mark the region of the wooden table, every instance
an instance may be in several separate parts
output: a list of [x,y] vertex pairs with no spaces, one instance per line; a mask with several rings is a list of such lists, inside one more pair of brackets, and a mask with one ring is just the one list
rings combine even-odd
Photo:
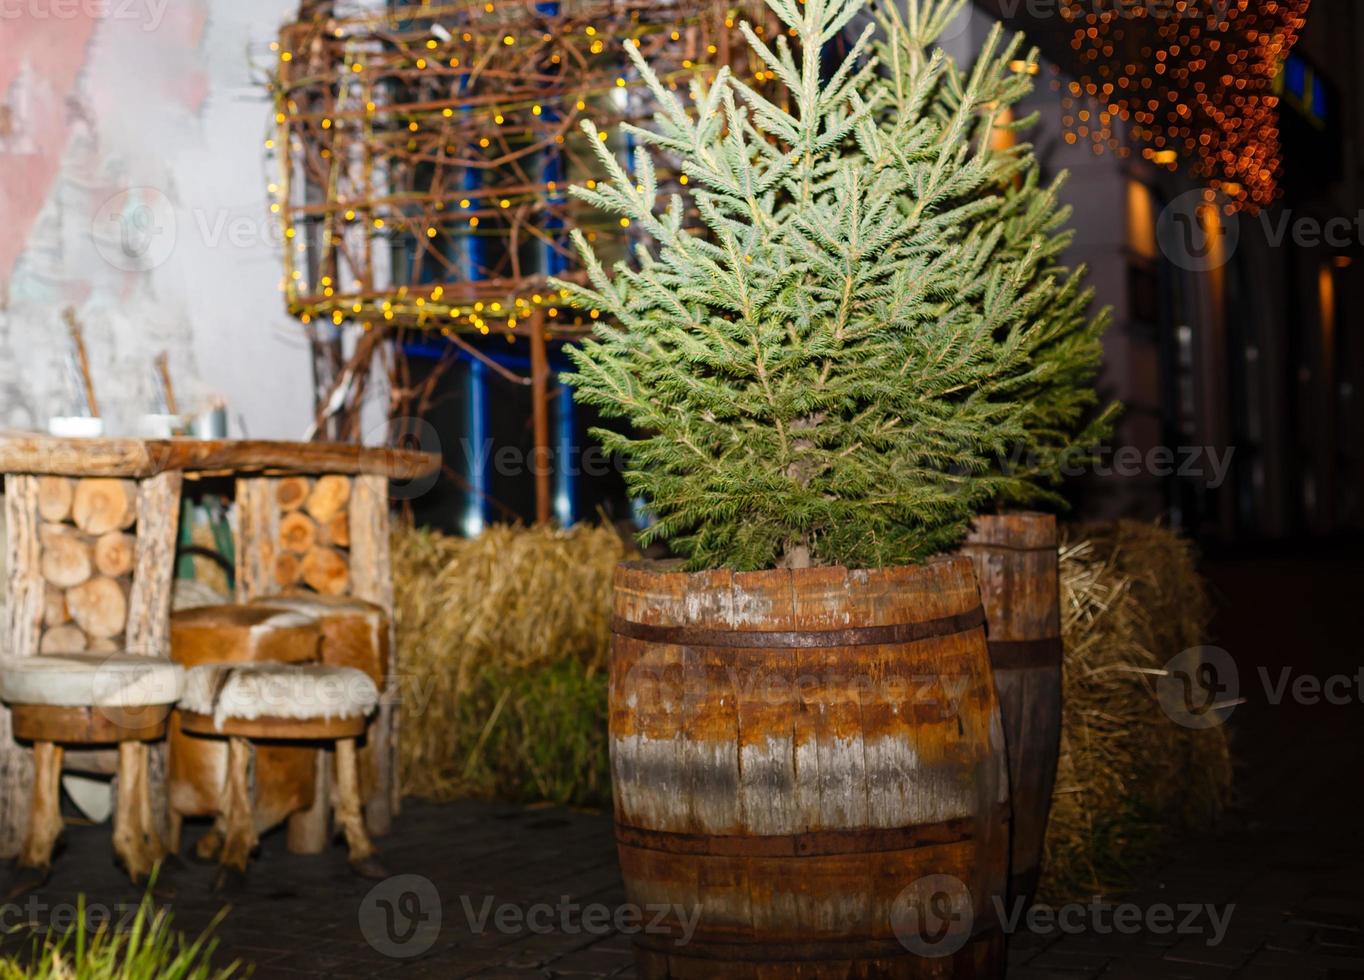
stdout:
[[[4,642],[10,656],[37,656],[44,638],[78,610],[77,625],[92,626],[90,645],[156,656],[168,656],[169,620],[182,481],[210,476],[236,478],[236,581],[239,601],[282,591],[276,572],[284,483],[291,493],[310,490],[324,476],[332,498],[343,494],[347,531],[344,543],[329,547],[329,556],[343,563],[325,587],[377,603],[392,614],[393,602],[389,544],[388,480],[417,481],[438,469],[438,456],[398,449],[287,441],[99,438],[73,439],[26,433],[0,433],[0,473],[4,474],[8,597]],[[14,743],[9,710],[0,704],[0,858],[16,854],[24,835],[32,771],[31,752]],[[374,833],[386,832],[399,803],[396,775],[397,665],[390,663],[388,689],[371,732],[377,787],[365,813]],[[116,566],[98,562],[81,577],[82,548],[92,554],[100,537],[109,537],[103,555],[121,551],[131,559]],[[59,548],[74,548],[77,567],[61,569]],[[314,840],[326,809],[307,815]],[[122,616],[111,623],[107,606],[123,603]],[[163,779],[163,758],[153,763],[152,779]],[[106,599],[95,625],[94,598]],[[64,594],[48,579],[71,582]],[[77,608],[71,608],[72,592],[79,588]]]

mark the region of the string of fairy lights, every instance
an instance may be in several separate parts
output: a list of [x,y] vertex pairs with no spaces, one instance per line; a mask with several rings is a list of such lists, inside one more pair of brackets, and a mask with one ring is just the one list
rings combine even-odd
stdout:
[[[274,131],[264,144],[275,175],[267,188],[285,240],[284,289],[288,310],[301,320],[506,335],[509,341],[525,331],[528,316],[539,316],[551,336],[581,333],[597,314],[562,310],[547,276],[577,274],[566,229],[579,228],[609,254],[629,247],[629,220],[605,218],[569,197],[572,184],[595,186],[592,138],[578,127],[585,118],[628,168],[634,141],[618,129],[621,122],[643,123],[652,115],[645,92],[620,45],[633,44],[670,86],[684,85],[693,72],[731,61],[731,37],[738,12],[703,0],[589,0],[466,2],[406,3],[340,17],[329,3],[283,28],[273,50]],[[658,176],[663,193],[687,179],[663,169]]]
[[[725,6],[705,0],[460,0],[442,3],[404,2],[343,13],[324,0],[283,28],[272,49],[273,131],[266,140],[270,201],[285,240],[283,289],[288,310],[301,321],[519,336],[533,316],[553,335],[572,336],[587,330],[596,313],[563,310],[547,278],[580,274],[565,230],[579,227],[609,259],[630,247],[629,221],[605,217],[571,199],[571,185],[593,186],[593,138],[578,127],[585,118],[628,168],[634,143],[618,126],[648,121],[652,108],[620,45],[632,43],[670,86],[684,85],[692,73],[726,63],[756,82],[765,81],[732,28],[741,16],[770,31],[756,0]],[[1236,208],[1265,206],[1275,198],[1280,164],[1275,77],[1304,24],[1310,0],[1109,0],[1108,4],[1062,0],[1080,70],[1072,81],[1056,76],[1067,139],[1126,156],[1136,152],[1157,166],[1189,168]],[[665,194],[687,178],[667,171],[665,160],[658,179]]]
[[1097,154],[1111,149],[1125,157],[1135,151],[1153,164],[1173,169],[1186,167],[1226,199],[1229,210],[1263,207],[1277,197],[1281,154],[1275,81],[1305,22],[1311,0],[1111,0],[1101,5],[1081,0],[1063,0],[1060,14],[1074,26],[1071,43],[1081,67],[1073,80],[1052,79],[1053,88],[1061,92],[1063,121],[1069,143],[1089,140]]

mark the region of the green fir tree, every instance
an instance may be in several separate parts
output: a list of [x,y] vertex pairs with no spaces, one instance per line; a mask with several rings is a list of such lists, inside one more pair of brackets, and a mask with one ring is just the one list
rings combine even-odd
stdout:
[[[695,568],[830,564],[869,567],[916,562],[957,544],[977,511],[998,501],[1035,497],[1075,438],[1092,393],[1102,321],[1085,319],[1089,296],[1056,262],[1065,241],[1053,189],[1041,190],[1027,149],[993,152],[988,138],[1003,107],[1022,97],[1023,86],[1007,67],[1018,42],[999,52],[996,38],[969,74],[961,74],[932,42],[957,0],[910,0],[908,15],[867,26],[832,72],[821,71],[821,53],[863,9],[864,0],[767,0],[797,42],[780,35],[771,47],[744,24],[747,41],[788,91],[781,106],[721,70],[711,82],[693,79],[688,106],[660,82],[630,44],[625,48],[659,104],[653,131],[627,127],[640,142],[630,173],[602,146],[597,151],[610,180],[574,193],[597,208],[629,218],[650,239],[608,273],[581,233],[574,238],[586,264],[588,284],[558,283],[576,306],[599,310],[606,322],[572,354],[577,396],[630,423],[631,433],[597,430],[606,448],[626,455],[629,489],[647,499],[657,520],[645,537],[666,539]],[[653,154],[678,162],[690,183],[661,208]]]

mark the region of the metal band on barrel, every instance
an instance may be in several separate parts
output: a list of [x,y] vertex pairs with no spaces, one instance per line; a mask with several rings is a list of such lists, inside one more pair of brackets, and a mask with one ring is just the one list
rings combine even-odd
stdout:
[[[755,857],[808,856],[891,852],[968,841],[978,836],[982,821],[979,817],[971,816],[941,822],[904,827],[815,831],[796,834],[755,836],[690,834],[652,830],[617,823],[615,830],[617,843],[626,847],[684,855]],[[996,823],[1007,820],[1008,808],[1006,804],[1000,806],[985,822]]]
[[978,606],[968,612],[916,623],[833,630],[761,631],[710,629],[683,626],[658,626],[631,622],[618,616],[612,618],[612,630],[614,634],[653,643],[697,647],[792,649],[901,644],[970,631],[985,625],[984,609]]

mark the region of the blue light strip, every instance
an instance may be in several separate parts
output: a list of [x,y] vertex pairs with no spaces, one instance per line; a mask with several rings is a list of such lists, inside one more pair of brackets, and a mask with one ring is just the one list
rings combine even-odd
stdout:
[[468,468],[469,491],[462,523],[463,533],[470,538],[480,534],[486,525],[488,480],[487,463],[489,458],[487,429],[485,365],[479,360],[470,358],[468,362],[466,415],[467,421],[467,437],[463,449]]
[[[468,488],[462,524],[466,535],[472,537],[482,532],[488,520],[489,475],[487,471],[488,445],[487,416],[487,382],[485,364],[471,357],[468,361],[466,414],[467,424],[466,458],[468,465]],[[461,264],[464,277],[470,283],[482,280],[486,266],[485,241],[473,228],[468,228],[461,238]],[[482,174],[477,168],[465,167],[461,176],[461,189],[468,192],[471,212],[479,207],[480,199],[474,192],[481,188]],[[469,75],[460,77],[459,87],[462,94],[468,88]],[[472,112],[467,106],[462,112]]]

